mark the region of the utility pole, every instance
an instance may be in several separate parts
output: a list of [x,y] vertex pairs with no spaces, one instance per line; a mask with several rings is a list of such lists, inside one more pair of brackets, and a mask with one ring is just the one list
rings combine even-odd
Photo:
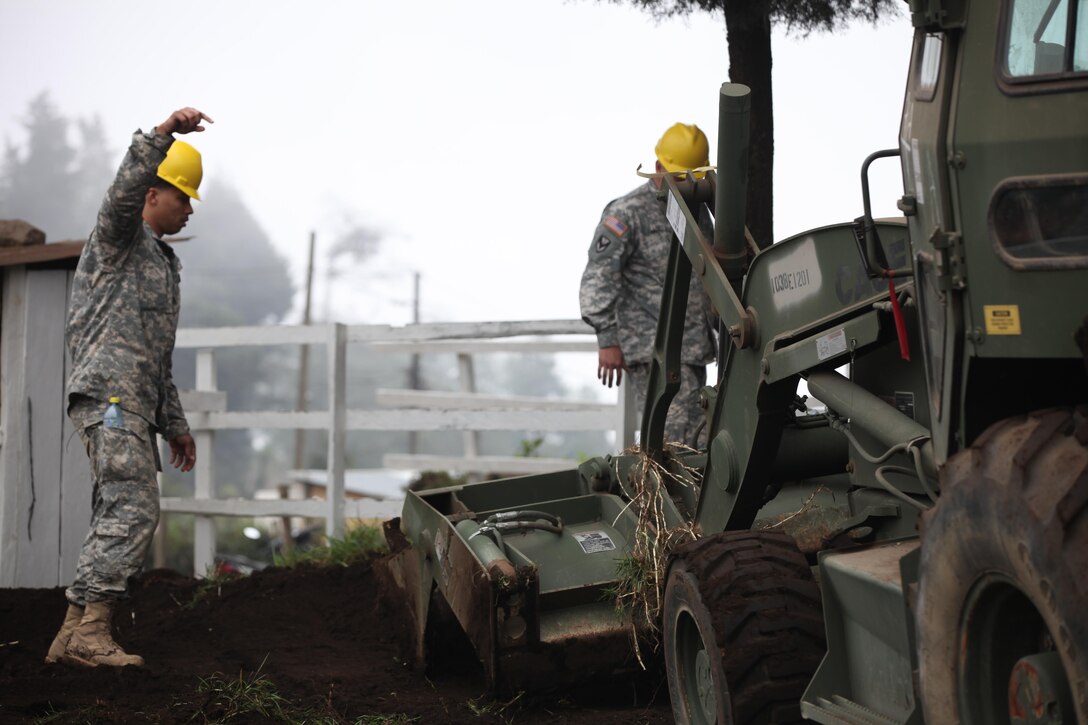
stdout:
[[[309,355],[309,345],[303,344],[300,350],[299,374],[296,399],[296,410],[304,412],[307,408],[306,396],[308,377]],[[309,243],[304,310],[302,324],[308,326],[311,322],[311,311],[315,245],[315,233],[311,231]],[[305,431],[297,428],[295,438],[294,463],[294,469],[301,469],[304,464],[305,442]]]
[[[295,409],[300,412],[307,410],[307,390],[309,359],[309,345],[303,344],[300,349],[299,373]],[[311,312],[315,246],[315,232],[311,231],[309,242],[304,308],[302,324],[308,326],[311,322]],[[295,430],[295,439],[293,468],[298,471],[305,466],[305,430],[300,428]],[[290,551],[293,547],[293,540],[291,534],[290,517],[281,517],[281,526],[283,530],[283,547],[285,551]],[[281,497],[285,496],[285,491],[281,491]]]
[[[413,390],[419,390],[421,386],[420,373],[420,354],[416,352],[411,355],[409,371],[409,388]],[[417,270],[414,274],[413,305],[413,324],[419,324],[420,320],[420,274]],[[408,454],[417,454],[418,442],[418,431],[409,431],[408,444]]]

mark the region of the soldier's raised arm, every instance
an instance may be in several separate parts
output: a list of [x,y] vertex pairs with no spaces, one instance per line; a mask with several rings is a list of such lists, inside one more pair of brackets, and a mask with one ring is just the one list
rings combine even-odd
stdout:
[[173,133],[186,133],[204,131],[203,121],[214,122],[207,115],[196,109],[186,107],[176,111],[149,133],[138,131],[133,134],[131,144],[105,197],[100,208],[95,229],[90,242],[98,247],[101,263],[108,268],[116,265],[118,259],[124,257],[133,242],[142,223],[143,210],[147,191],[155,181],[158,168],[174,142]]

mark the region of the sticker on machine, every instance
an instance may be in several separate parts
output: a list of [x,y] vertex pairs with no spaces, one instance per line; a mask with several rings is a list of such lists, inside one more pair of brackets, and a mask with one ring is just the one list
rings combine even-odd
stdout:
[[1021,335],[1019,305],[983,305],[986,333],[990,335]]
[[686,218],[682,212],[674,196],[670,193],[668,197],[666,211],[666,216],[679,241],[683,243],[686,230]]
[[585,553],[589,554],[615,550],[617,546],[605,531],[590,531],[588,532],[576,533],[572,534]]
[[846,352],[848,348],[844,328],[817,338],[816,342],[818,358],[822,361]]
[[822,276],[813,238],[809,237],[795,246],[791,250],[769,262],[767,267],[774,306],[779,310],[800,304],[809,298],[818,294],[822,283]]

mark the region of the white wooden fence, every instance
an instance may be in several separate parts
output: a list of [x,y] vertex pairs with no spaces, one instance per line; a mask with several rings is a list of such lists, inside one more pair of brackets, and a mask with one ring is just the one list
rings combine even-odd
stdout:
[[[464,434],[464,457],[385,454],[385,467],[421,470],[455,470],[468,473],[534,473],[573,467],[575,460],[479,456],[476,434],[481,430],[546,431],[615,430],[618,450],[633,442],[634,412],[624,385],[615,403],[546,400],[521,396],[488,396],[476,394],[472,358],[483,353],[532,353],[597,352],[591,329],[579,320],[503,322],[418,324],[398,327],[380,325],[348,326],[342,324],[179,329],[175,347],[196,349],[196,390],[182,398],[198,446],[194,498],[162,498],[163,512],[195,514],[194,571],[201,575],[213,564],[216,546],[213,516],[276,516],[325,517],[328,536],[343,535],[345,518],[386,518],[398,515],[402,501],[347,500],[344,493],[346,431],[382,430],[413,431],[459,430]],[[217,499],[212,454],[216,430],[251,429],[328,430],[326,500],[273,500]],[[328,402],[324,410],[279,412],[227,411],[225,394],[217,390],[215,351],[228,346],[325,345]],[[457,355],[461,392],[383,390],[378,393],[379,410],[348,410],[346,406],[346,363],[348,343],[363,343],[362,354],[405,352],[424,354],[452,353]],[[596,364],[587,360],[586,377],[590,379]]]

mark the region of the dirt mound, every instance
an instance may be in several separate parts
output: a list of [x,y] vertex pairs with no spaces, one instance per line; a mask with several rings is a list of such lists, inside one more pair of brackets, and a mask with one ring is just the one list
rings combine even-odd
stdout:
[[[635,702],[630,687],[579,699],[518,699],[511,703],[496,702],[487,695],[481,670],[473,665],[471,651],[446,651],[424,676],[404,664],[394,637],[396,613],[379,606],[374,573],[369,562],[348,567],[271,569],[215,587],[168,571],[150,571],[133,584],[131,599],[119,607],[114,627],[119,643],[148,660],[145,668],[91,670],[43,663],[44,655],[64,615],[66,603],[61,589],[0,589],[0,722],[99,722],[103,723],[246,722],[488,723],[537,722],[593,723],[672,722],[665,692],[649,704]],[[231,688],[262,696],[266,714],[239,712],[242,695],[226,696]]]

